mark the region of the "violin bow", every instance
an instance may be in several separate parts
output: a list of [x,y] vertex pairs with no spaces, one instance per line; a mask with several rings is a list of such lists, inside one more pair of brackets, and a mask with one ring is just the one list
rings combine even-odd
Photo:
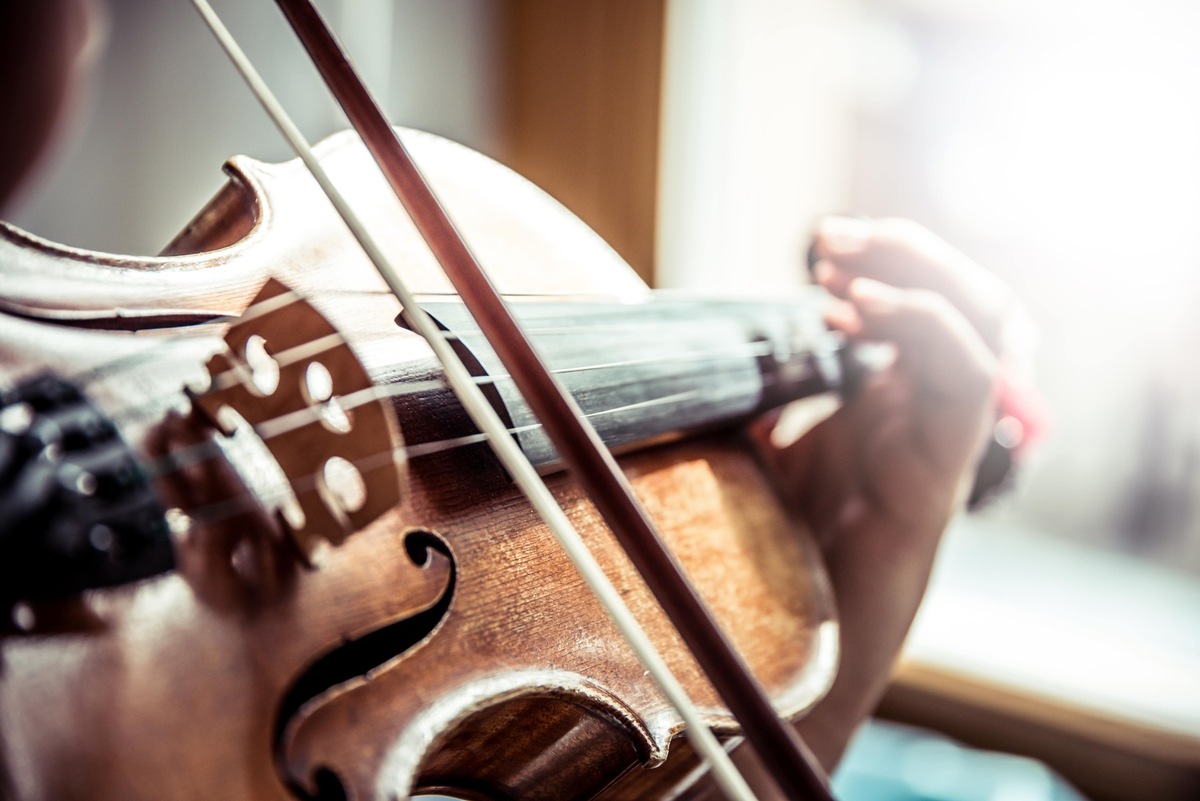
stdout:
[[[429,187],[397,135],[310,0],[276,0],[286,18],[412,220],[539,421],[573,477],[582,486],[749,740],[779,789],[792,801],[833,801],[827,777],[794,728],[777,714],[764,690],[720,628],[661,539],[617,463],[568,392],[547,369]],[[399,275],[316,160],[304,138],[205,0],[192,1],[296,154],[303,160],[400,302],[407,322],[427,340],[446,370],[446,378],[515,481],[550,528],[659,687],[684,720],[695,746],[714,769],[714,776],[729,798],[752,801],[753,793],[560,508],[438,328],[413,299]]]

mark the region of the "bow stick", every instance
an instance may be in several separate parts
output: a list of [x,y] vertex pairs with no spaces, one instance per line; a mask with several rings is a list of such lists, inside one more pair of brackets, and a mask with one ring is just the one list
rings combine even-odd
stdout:
[[[460,236],[315,8],[308,0],[279,0],[280,6],[332,92],[506,368],[575,479],[581,484],[757,751],[780,789],[791,800],[832,799],[825,776],[796,731],[776,713],[762,688],[721,630],[663,543],[612,456],[570,396],[542,362]],[[204,0],[192,0],[298,156],[305,162],[401,303],[408,322],[426,338],[445,367],[448,380],[476,424],[486,433],[498,456],[548,525],[666,696],[686,722],[697,747],[713,767],[716,778],[731,799],[753,799],[753,795],[682,689],[537,475],[435,325],[415,303],[400,278],[315,159],[304,139]]]

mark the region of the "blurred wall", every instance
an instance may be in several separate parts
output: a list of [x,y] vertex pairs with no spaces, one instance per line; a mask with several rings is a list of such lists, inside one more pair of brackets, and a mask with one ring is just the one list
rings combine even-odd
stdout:
[[[90,87],[58,145],[59,152],[14,205],[11,222],[49,239],[92,249],[132,254],[153,254],[163,247],[223,182],[220,166],[231,155],[244,154],[268,161],[286,160],[292,156],[189,3],[157,0],[107,0],[106,42]],[[327,0],[318,4],[363,62],[368,79],[396,122],[446,135],[485,152],[495,149],[494,28],[495,5],[485,0]],[[283,104],[313,142],[346,126],[273,2],[213,2]]]
[[1124,552],[1192,573],[1200,572],[1200,379],[1192,354],[1200,329],[1200,48],[1200,6],[1189,0],[1100,0],[797,0],[678,0],[668,5],[657,271],[660,284],[724,292],[769,293],[802,280],[797,267],[812,220],[828,212],[914,217],[1002,276],[1020,295],[1039,334],[1030,364],[1050,412],[1050,434],[1025,465],[1015,492],[986,513],[1014,529]]
[[659,211],[658,274],[660,286],[750,295],[776,292],[804,281],[803,260],[813,222],[819,215],[849,209],[849,178],[853,169],[852,126],[857,83],[855,46],[860,6],[855,0],[674,0],[669,6],[664,74],[663,129]]
[[990,512],[1015,527],[1144,556],[1163,565],[1200,573],[1200,372],[1193,353],[1200,332],[1200,80],[1200,6],[1189,0],[1075,2],[887,0],[870,4],[870,14],[912,58],[912,80],[891,103],[862,106],[856,111],[850,196],[857,212],[916,217],[1007,280],[1019,293],[1040,333],[1032,364],[1051,413],[1050,435],[1024,470],[1018,494]]
[[657,280],[655,263],[657,172],[660,150],[660,126],[665,0],[503,0],[497,3],[502,18],[499,35],[501,53],[499,158],[559,199],[598,232],[649,284]]

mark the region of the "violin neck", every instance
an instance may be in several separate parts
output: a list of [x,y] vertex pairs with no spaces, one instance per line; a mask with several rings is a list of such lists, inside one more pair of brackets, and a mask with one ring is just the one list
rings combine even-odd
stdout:
[[[510,301],[511,308],[550,368],[576,400],[607,446],[615,450],[633,449],[689,432],[740,424],[758,413],[804,397],[840,388],[840,340],[822,324],[820,295],[814,291],[787,302],[701,300],[659,295],[637,303],[545,298]],[[455,301],[423,303],[424,307],[448,332],[475,375],[491,379],[483,383],[494,405],[506,419],[530,461],[545,473],[559,468],[558,455],[463,305]]]

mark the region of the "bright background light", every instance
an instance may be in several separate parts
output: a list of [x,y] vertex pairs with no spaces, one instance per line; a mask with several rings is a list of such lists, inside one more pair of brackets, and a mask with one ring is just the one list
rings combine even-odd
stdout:
[[1185,737],[1200,719],[1200,629],[1200,206],[1200,3],[1169,0],[1138,2],[1047,0],[704,1],[679,0],[671,6],[670,31],[686,44],[668,49],[659,274],[667,285],[752,293],[803,280],[799,262],[811,221],[829,211],[915,218],[999,274],[1019,293],[1039,334],[1031,369],[1051,411],[1051,433],[1022,471],[1016,493],[953,526],[908,647],[908,665],[932,666]]
[[1200,49],[1200,4],[1171,0],[1140,2],[878,0],[874,2],[748,0],[739,4],[699,1],[673,3],[668,39],[659,274],[666,285],[754,292],[802,280],[798,262],[810,224],[820,214],[839,211],[916,218],[1004,277],[1020,293],[1041,336],[1033,368],[1053,413],[1053,435],[1026,470],[1020,494],[991,513],[1053,536],[1145,555],[1170,566],[1200,573],[1200,373],[1191,352],[1200,338]]

